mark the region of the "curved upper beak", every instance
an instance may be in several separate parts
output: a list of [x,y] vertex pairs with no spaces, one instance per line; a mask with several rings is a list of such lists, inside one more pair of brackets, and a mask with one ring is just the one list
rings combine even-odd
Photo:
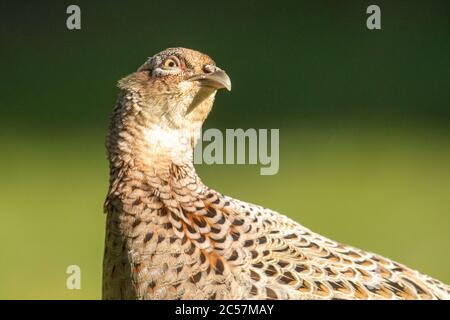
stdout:
[[215,67],[215,69],[213,72],[196,75],[192,76],[189,80],[194,81],[199,81],[199,82],[202,86],[211,87],[215,89],[218,89],[225,88],[229,91],[231,91],[231,81],[229,77],[226,73],[226,72],[222,70],[219,68]]

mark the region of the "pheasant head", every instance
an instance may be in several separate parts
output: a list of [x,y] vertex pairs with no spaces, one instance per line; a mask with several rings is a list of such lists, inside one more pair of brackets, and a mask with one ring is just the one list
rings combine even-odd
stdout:
[[202,124],[211,110],[217,90],[223,88],[231,91],[231,81],[227,74],[217,66],[210,57],[197,51],[183,48],[169,48],[151,57],[135,72],[119,81],[118,85],[121,90],[116,108],[113,114],[108,143],[108,147],[110,158],[119,157],[123,161],[131,160],[163,167],[168,163],[187,162],[192,161],[192,150],[199,136]]

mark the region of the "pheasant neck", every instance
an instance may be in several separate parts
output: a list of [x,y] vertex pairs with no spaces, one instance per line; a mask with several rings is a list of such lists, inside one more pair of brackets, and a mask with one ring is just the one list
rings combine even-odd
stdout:
[[197,135],[200,129],[194,127],[186,129],[170,129],[157,124],[148,125],[134,123],[133,126],[127,126],[128,121],[123,121],[120,130],[115,131],[110,133],[108,141],[108,148],[111,174],[123,176],[131,175],[135,176],[140,174],[143,180],[156,177],[166,181],[176,178],[173,174],[173,167],[181,167],[189,171],[191,175],[195,175],[195,170],[193,164],[193,150]]

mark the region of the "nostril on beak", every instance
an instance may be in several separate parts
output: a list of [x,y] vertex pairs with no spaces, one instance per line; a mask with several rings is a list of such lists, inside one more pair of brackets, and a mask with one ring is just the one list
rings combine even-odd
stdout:
[[231,81],[227,74],[223,70],[218,67],[214,65],[203,65],[203,73],[198,75],[194,75],[189,78],[190,81],[199,81],[202,86],[218,89],[225,88],[229,91],[231,91]]
[[207,73],[212,73],[218,70],[218,68],[216,66],[212,65],[205,65],[203,69],[204,72]]

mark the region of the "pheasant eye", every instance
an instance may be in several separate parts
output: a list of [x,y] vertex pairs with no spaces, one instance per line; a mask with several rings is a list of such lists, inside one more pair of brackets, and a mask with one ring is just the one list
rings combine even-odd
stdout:
[[164,61],[163,66],[167,68],[173,68],[178,67],[178,64],[176,60],[172,58],[169,58]]

